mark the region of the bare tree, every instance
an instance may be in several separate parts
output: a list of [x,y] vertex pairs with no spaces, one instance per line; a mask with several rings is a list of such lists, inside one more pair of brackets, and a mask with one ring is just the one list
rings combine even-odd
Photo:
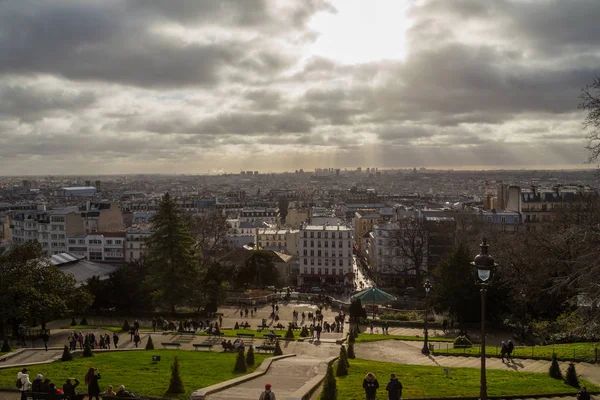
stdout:
[[201,215],[190,215],[190,223],[191,229],[196,239],[196,248],[202,257],[216,258],[219,259],[226,253],[229,248],[229,244],[227,238],[228,228],[226,216],[218,213],[214,213],[205,216]]
[[581,101],[578,108],[588,113],[584,121],[584,129],[588,129],[587,141],[588,140],[586,147],[589,151],[588,162],[596,162],[600,156],[600,81],[600,77],[595,77],[592,83],[583,88],[580,97]]
[[[427,263],[428,246],[427,243],[428,234],[422,221],[417,218],[411,217],[398,222],[398,229],[393,231],[390,241],[393,252],[390,258],[389,268],[393,270],[397,273],[414,280],[414,285],[420,285],[423,279],[422,276]],[[393,259],[403,259],[403,263],[395,263]]]

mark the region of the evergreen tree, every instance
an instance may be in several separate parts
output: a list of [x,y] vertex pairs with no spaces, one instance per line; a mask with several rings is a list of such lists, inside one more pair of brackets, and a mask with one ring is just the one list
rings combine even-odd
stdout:
[[180,375],[178,358],[179,357],[175,356],[173,364],[171,368],[171,377],[169,386],[166,393],[171,394],[178,394],[185,393],[185,389]]
[[148,339],[145,349],[148,350],[154,350],[154,344],[153,346],[152,336],[150,335],[149,334]]
[[1,348],[0,352],[7,353],[11,351],[10,343],[9,343],[8,339],[5,339],[3,342],[2,348]]
[[77,324],[77,323],[74,317],[72,317],[72,320],[70,324],[72,326],[76,326]]
[[281,350],[280,344],[278,339],[276,342],[274,353],[274,356],[278,356],[283,355],[282,348]]
[[337,365],[336,374],[336,376],[347,376],[348,374],[348,363],[345,350],[343,346],[341,346],[340,353]]
[[301,329],[300,336],[301,337],[308,337],[309,335],[308,329],[305,324]]
[[93,352],[92,352],[89,340],[90,339],[86,336],[85,340],[84,345],[83,357],[93,357]]
[[88,324],[86,317],[83,317],[80,323],[80,325],[85,326],[89,325]]
[[576,370],[575,364],[571,362],[568,367],[567,370],[565,379],[565,383],[571,386],[578,388],[580,387]]
[[290,324],[286,333],[285,338],[288,339],[294,339],[294,335],[292,327],[292,325]]
[[130,326],[127,320],[126,319],[123,325],[122,330],[124,332],[129,332],[131,328],[130,327]]
[[239,328],[239,324],[236,320],[236,322],[234,326],[234,330],[238,330]]
[[555,379],[559,379],[562,380],[563,376],[558,362],[556,353],[553,353],[552,358],[551,366],[549,368],[549,376]]
[[356,358],[354,350],[354,343],[349,343],[347,351],[347,355],[349,359],[354,359]]
[[244,349],[240,347],[238,350],[237,355],[236,362],[234,368],[234,372],[241,373],[243,373],[247,371],[247,367],[246,362],[244,356]]
[[340,356],[344,356],[343,357],[346,363],[347,367],[349,367],[350,366],[348,358],[347,351],[344,345],[341,345],[340,352]]
[[253,366],[255,362],[254,357],[254,352],[253,347],[254,346],[250,345],[248,351],[246,355],[246,365],[251,366]]
[[166,193],[161,200],[155,215],[152,219],[153,233],[146,241],[148,252],[149,274],[146,281],[153,290],[152,295],[157,302],[168,305],[170,311],[174,314],[176,305],[185,304],[189,293],[193,292],[195,287],[201,284],[200,270],[198,264],[198,259],[195,249],[195,239],[191,232],[188,222],[178,207],[176,200]]
[[65,362],[67,361],[71,361],[72,359],[72,354],[71,354],[67,345],[65,345],[63,351],[62,358],[61,356],[61,361]]
[[323,389],[319,400],[337,400],[337,386],[335,377],[333,371],[332,365],[329,363],[327,370],[326,376],[324,382]]

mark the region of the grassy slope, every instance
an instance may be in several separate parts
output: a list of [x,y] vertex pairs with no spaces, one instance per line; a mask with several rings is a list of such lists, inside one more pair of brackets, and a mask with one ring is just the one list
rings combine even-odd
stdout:
[[[170,380],[170,369],[175,356],[179,357],[181,377],[187,393],[178,397],[182,399],[188,399],[192,391],[204,387],[236,377],[241,375],[233,372],[237,354],[200,351],[154,350],[150,351],[116,352],[97,354],[91,358],[77,358],[70,362],[60,362],[29,367],[31,376],[41,374],[61,386],[67,377],[73,377],[79,379],[81,383],[78,391],[86,391],[83,381],[84,376],[90,366],[97,367],[101,374],[100,386],[103,391],[110,384],[115,388],[123,384],[135,394],[153,397],[163,397]],[[13,389],[17,373],[21,368],[0,369],[0,388]],[[255,365],[247,371],[252,372],[268,355],[255,353]],[[162,360],[154,365],[151,360],[151,355],[160,355]]]
[[[363,380],[367,372],[372,372],[377,376],[380,386],[378,393],[378,398],[387,398],[385,387],[391,373],[395,373],[404,386],[402,397],[420,398],[425,397],[453,397],[464,396],[477,397],[479,393],[480,373],[478,369],[466,368],[450,368],[449,378],[445,378],[444,367],[417,366],[355,359],[350,361],[349,376],[337,378],[338,390],[338,399],[355,400],[364,399]],[[488,395],[522,395],[577,392],[575,388],[568,386],[561,381],[550,378],[547,374],[492,370],[487,370]],[[595,385],[582,381],[590,391],[599,390]]]
[[[595,357],[595,348],[600,345],[595,342],[584,342],[582,343],[560,344],[544,346],[526,347],[516,347],[513,353],[513,357],[528,358],[535,357],[544,358],[550,360],[554,351],[559,359],[580,359],[590,361],[594,361]],[[456,349],[450,348],[447,353],[452,355],[469,354],[480,355],[480,346],[475,346],[471,348],[461,349]],[[486,346],[486,354],[490,356],[500,356],[500,347]],[[443,354],[447,352],[445,348],[440,351],[436,351],[436,354]]]
[[[375,341],[390,340],[394,339],[396,340],[419,341],[423,341],[423,336],[414,336],[392,335],[370,334],[364,333],[360,333],[355,341],[358,343],[363,342],[370,342]],[[447,342],[451,343],[454,342],[454,339],[441,337],[430,337],[427,339],[431,342]]]
[[[97,329],[102,329],[110,331],[119,333],[123,332],[122,327],[110,326],[88,325],[77,325],[75,326],[67,326],[60,328],[63,329],[68,329],[76,331],[90,330]],[[140,331],[152,331],[152,328],[142,327],[139,328]]]
[[[254,334],[256,338],[261,338],[270,331],[270,329],[262,330],[260,333],[255,330],[250,329],[246,329],[230,330],[225,329],[221,331],[226,337],[237,337],[236,334]],[[284,338],[287,332],[287,328],[284,330],[274,330],[274,332]],[[294,338],[297,340],[300,336],[300,330],[294,330]],[[200,333],[197,335],[205,336],[209,336],[205,333]]]

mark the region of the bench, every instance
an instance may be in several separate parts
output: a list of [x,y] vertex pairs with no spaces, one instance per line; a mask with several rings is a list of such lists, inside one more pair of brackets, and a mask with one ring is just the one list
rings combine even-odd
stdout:
[[262,351],[267,352],[274,352],[275,350],[275,346],[261,345],[260,346],[256,346],[255,348],[258,352]]
[[160,344],[165,348],[170,346],[175,347],[178,349],[181,347],[181,343],[173,342],[164,342]]
[[34,400],[67,400],[69,399],[68,395],[62,394],[57,394],[41,392],[26,392],[27,398],[29,400],[29,399]]
[[251,339],[255,338],[255,334],[243,334],[239,333],[235,335],[239,338]]
[[195,350],[198,350],[200,348],[206,348],[210,351],[212,349],[213,345],[208,343],[201,343],[199,344],[193,344],[193,348],[194,346]]
[[275,339],[282,338],[282,335],[277,334],[273,335],[265,334],[263,336],[264,339]]
[[223,337],[226,335],[222,332],[216,333],[208,333],[207,331],[207,335],[210,336],[219,337]]
[[195,337],[196,333],[195,331],[182,331],[177,333],[179,334],[177,335],[186,335],[184,336],[190,335],[194,335]]

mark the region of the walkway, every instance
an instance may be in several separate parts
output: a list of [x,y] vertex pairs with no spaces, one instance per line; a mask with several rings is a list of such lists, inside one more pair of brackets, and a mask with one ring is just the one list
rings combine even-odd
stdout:
[[270,383],[278,399],[286,399],[311,379],[317,375],[320,365],[323,361],[319,358],[313,357],[301,356],[287,358],[274,362],[265,375],[230,388],[218,393],[207,396],[208,400],[235,400],[258,399],[266,383]]

